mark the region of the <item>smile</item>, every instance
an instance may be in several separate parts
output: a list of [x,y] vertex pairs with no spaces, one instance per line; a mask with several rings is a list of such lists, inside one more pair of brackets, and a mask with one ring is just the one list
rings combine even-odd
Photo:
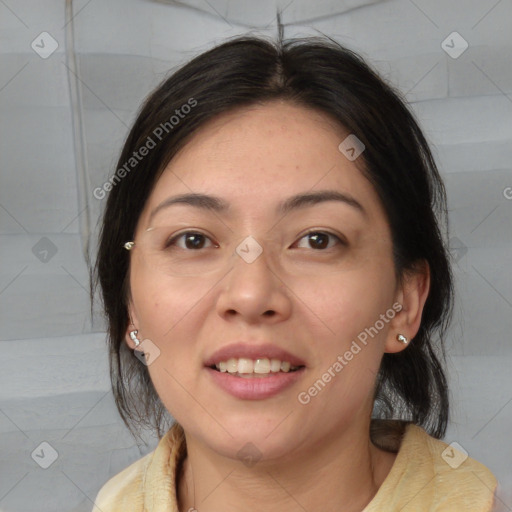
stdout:
[[262,357],[257,359],[241,358],[230,358],[225,361],[221,361],[211,367],[223,373],[228,373],[240,377],[266,377],[281,372],[285,373],[297,371],[301,366],[294,366],[288,361],[273,358],[271,359]]

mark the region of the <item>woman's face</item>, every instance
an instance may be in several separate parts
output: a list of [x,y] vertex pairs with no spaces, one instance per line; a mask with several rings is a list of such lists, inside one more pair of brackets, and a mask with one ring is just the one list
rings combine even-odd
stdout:
[[[375,382],[382,354],[396,343],[396,306],[401,297],[394,270],[390,230],[377,193],[358,168],[337,147],[349,134],[322,115],[281,101],[225,114],[200,130],[170,163],[151,193],[138,224],[130,265],[131,303],[130,312],[140,336],[157,356],[148,366],[151,378],[164,405],[190,436],[217,452],[232,458],[249,442],[268,460],[311,448],[330,436],[345,431],[359,431],[369,423]],[[218,210],[181,202],[163,207],[150,219],[151,212],[168,199],[187,194],[200,194],[218,197],[226,207]],[[158,243],[188,230],[200,234],[178,237],[166,251],[158,252]],[[295,372],[281,371],[279,361],[293,365],[301,367]],[[214,369],[224,361],[235,374]],[[292,197],[307,194],[310,200],[289,202]],[[321,199],[319,192],[332,194]]]

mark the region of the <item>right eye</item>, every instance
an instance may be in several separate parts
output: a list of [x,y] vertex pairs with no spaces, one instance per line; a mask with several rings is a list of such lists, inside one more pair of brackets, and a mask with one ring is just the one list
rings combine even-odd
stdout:
[[209,238],[205,235],[201,233],[193,231],[189,231],[187,232],[183,232],[170,238],[166,243],[165,246],[166,249],[172,246],[176,246],[181,249],[188,250],[197,250],[205,248],[206,241],[210,242],[211,246],[218,247],[218,245],[214,245]]

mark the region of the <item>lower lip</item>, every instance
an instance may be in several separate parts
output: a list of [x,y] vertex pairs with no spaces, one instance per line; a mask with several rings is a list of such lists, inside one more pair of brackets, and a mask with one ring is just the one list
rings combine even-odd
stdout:
[[210,374],[215,383],[226,392],[237,398],[248,400],[259,400],[269,398],[276,395],[292,385],[302,377],[305,368],[303,367],[293,372],[280,372],[271,374],[267,377],[256,377],[250,378],[238,377],[226,372],[222,372],[209,368],[205,368]]

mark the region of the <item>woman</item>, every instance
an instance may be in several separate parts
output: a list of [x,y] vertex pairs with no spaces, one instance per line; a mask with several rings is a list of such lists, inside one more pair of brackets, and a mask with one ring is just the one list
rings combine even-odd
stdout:
[[[97,267],[108,322],[113,390],[121,416],[134,433],[139,426],[154,426],[161,440],[155,450],[110,480],[98,494],[95,511],[214,511],[223,510],[392,511],[491,511],[496,481],[488,469],[441,440],[448,422],[448,390],[442,366],[442,343],[452,307],[452,278],[437,215],[446,215],[444,188],[426,141],[413,117],[396,94],[357,55],[325,38],[272,43],[259,38],[239,37],[198,56],[167,79],[145,102],[123,148],[104,214]],[[176,422],[168,429],[170,415]]]

